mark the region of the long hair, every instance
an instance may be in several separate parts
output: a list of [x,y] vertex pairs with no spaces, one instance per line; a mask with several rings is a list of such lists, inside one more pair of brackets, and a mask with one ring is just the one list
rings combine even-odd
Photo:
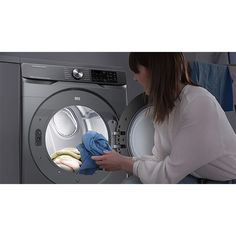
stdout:
[[153,106],[153,119],[155,122],[162,123],[169,115],[174,108],[176,99],[179,99],[179,81],[186,85],[188,84],[198,86],[192,82],[189,76],[188,71],[187,63],[183,54],[184,53],[176,52],[166,53],[152,52],[148,53],[144,52],[131,52],[129,56],[129,65],[131,70],[135,73],[139,73],[138,66],[141,65],[148,69],[150,73],[149,84],[149,104]]

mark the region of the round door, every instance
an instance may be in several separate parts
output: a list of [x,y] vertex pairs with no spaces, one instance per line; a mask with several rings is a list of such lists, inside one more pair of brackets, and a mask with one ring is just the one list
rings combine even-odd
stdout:
[[140,93],[136,98],[132,100],[126,108],[119,120],[116,140],[117,146],[117,151],[124,155],[130,156],[141,157],[147,155],[152,155],[152,151],[154,144],[154,128],[151,116],[151,108],[148,104],[148,99],[146,95]]
[[[32,156],[36,164],[42,173],[53,182],[58,183],[121,183],[126,176],[126,172],[109,172],[101,170],[97,170],[93,175],[89,175],[75,174],[82,164],[80,160],[76,146],[82,142],[82,137],[87,131],[92,130],[102,134],[113,146],[114,140],[112,135],[117,125],[117,117],[111,106],[101,98],[90,92],[81,90],[65,90],[53,95],[43,102],[37,110],[34,115],[30,125],[29,138],[29,143]],[[73,151],[73,155],[66,155],[69,151]]]

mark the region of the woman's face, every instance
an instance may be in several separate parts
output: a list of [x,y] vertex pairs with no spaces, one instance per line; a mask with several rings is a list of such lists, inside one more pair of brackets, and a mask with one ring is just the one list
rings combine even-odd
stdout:
[[148,95],[149,93],[149,87],[150,73],[147,68],[141,65],[138,65],[138,70],[139,72],[134,74],[134,80],[139,82],[139,84],[143,87],[146,94]]

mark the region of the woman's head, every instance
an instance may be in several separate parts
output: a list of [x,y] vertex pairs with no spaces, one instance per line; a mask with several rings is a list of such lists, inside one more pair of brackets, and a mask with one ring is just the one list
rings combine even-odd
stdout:
[[150,103],[154,106],[154,120],[157,122],[163,122],[166,117],[167,117],[174,107],[175,102],[178,97],[181,86],[181,84],[185,85],[190,84],[194,85],[188,76],[187,65],[186,61],[184,57],[183,53],[177,53],[141,52],[132,52],[129,56],[129,64],[131,69],[135,74],[135,78],[144,88],[145,92],[149,95],[149,99]]

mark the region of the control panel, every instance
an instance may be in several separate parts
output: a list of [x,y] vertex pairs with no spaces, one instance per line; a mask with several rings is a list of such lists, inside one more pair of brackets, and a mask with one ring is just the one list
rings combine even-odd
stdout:
[[85,83],[93,83],[105,85],[125,85],[126,83],[125,72],[116,70],[115,69],[91,68],[76,66],[73,67],[69,66],[45,65],[39,64],[22,63],[22,74],[23,78],[42,80],[51,81],[49,80],[58,81],[65,81]]

